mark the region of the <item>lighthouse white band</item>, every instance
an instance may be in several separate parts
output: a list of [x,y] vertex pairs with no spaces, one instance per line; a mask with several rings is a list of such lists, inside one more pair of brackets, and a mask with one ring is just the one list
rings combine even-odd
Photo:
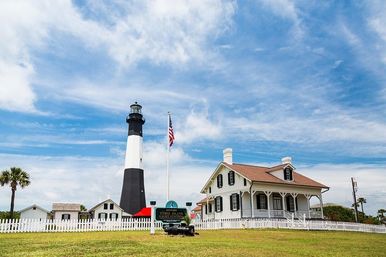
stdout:
[[142,156],[143,148],[142,150],[143,139],[141,136],[135,135],[129,135],[127,141],[127,146],[125,158],[125,169],[132,168],[143,169],[142,159],[143,155]]

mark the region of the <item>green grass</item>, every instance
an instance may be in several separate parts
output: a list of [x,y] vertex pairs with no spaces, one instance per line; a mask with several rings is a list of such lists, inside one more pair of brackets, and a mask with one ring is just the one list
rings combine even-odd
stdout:
[[146,231],[104,232],[70,233],[32,233],[10,234],[0,234],[0,256],[123,256],[244,256],[370,256],[386,256],[386,234],[377,234],[349,232],[305,231],[283,230],[222,230],[218,231],[199,231],[200,235],[193,237],[168,236],[159,231],[153,237]]

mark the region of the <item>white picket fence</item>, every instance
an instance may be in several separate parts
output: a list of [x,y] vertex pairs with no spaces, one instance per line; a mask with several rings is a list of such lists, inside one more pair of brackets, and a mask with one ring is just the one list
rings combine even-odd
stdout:
[[[150,219],[142,218],[136,219],[105,220],[35,220],[31,219],[17,220],[0,220],[0,233],[40,232],[76,232],[99,231],[121,231],[144,230],[150,230],[151,224]],[[342,222],[307,220],[268,219],[224,219],[220,220],[193,221],[196,230],[240,229],[261,229],[266,228],[312,230],[356,231],[361,232],[386,233],[386,226],[382,225],[374,225]],[[162,222],[156,222],[154,227],[158,230],[162,228]]]
[[366,232],[379,233],[386,233],[386,226],[382,225],[376,225],[355,223],[345,222],[340,222],[316,220],[302,220],[272,219],[223,219],[221,220],[210,220],[202,221],[194,223],[196,230],[205,230],[228,229],[262,229],[266,228],[283,229],[315,230],[323,230],[346,231]]
[[[150,219],[144,218],[138,218],[134,219],[130,218],[131,219],[105,220],[100,220],[96,219],[92,220],[42,220],[37,219],[9,220],[0,220],[0,233],[36,232],[77,232],[100,231],[115,231],[138,230],[149,230],[151,225]],[[155,229],[162,229],[162,223],[160,222],[155,222]]]

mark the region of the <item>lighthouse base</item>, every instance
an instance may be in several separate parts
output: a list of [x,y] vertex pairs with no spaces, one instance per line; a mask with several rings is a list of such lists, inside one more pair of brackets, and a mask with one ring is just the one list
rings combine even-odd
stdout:
[[134,214],[141,210],[142,208],[146,207],[143,170],[142,169],[128,168],[130,169],[125,169],[124,174],[123,184],[120,202],[120,207],[126,212],[130,214]]

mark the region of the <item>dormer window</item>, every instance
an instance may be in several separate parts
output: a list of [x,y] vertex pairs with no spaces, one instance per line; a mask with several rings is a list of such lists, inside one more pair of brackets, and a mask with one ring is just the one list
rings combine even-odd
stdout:
[[209,195],[211,192],[211,187],[209,187]]
[[234,185],[235,183],[235,175],[234,171],[229,171],[228,174],[228,185]]
[[293,173],[292,175],[293,171],[292,168],[289,166],[287,166],[284,170],[284,180],[292,181],[293,179]]
[[223,178],[222,174],[219,174],[217,177],[217,186],[218,188],[222,188],[223,184]]

